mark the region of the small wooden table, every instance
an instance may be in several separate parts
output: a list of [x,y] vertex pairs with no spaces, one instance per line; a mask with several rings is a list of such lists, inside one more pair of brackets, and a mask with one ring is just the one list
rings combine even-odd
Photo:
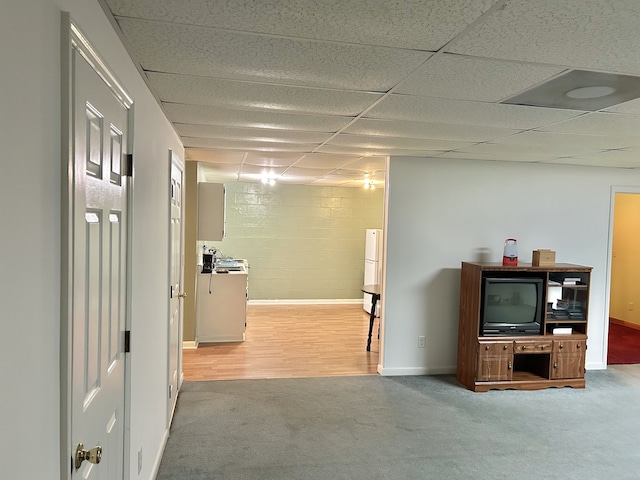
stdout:
[[372,298],[369,329],[366,351],[370,351],[372,332],[374,322],[375,318],[376,305],[380,298],[381,294],[381,289],[379,284],[373,284],[371,285],[365,285],[361,287],[361,291],[365,293],[371,294]]

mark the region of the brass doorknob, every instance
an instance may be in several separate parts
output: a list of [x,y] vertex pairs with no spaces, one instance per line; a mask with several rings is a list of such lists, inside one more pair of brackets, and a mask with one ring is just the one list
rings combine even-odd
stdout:
[[187,296],[187,294],[183,292],[179,293],[178,292],[178,297],[181,298],[186,298]]
[[84,445],[81,443],[79,443],[76,450],[75,459],[75,466],[76,470],[79,469],[83,462],[86,460],[94,464],[99,464],[101,460],[102,452],[102,447],[98,446],[94,447],[89,450],[84,450]]

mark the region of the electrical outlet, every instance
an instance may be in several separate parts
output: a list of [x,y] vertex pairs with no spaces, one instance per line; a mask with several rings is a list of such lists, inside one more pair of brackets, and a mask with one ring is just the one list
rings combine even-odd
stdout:
[[424,348],[425,346],[425,336],[419,336],[418,339],[418,347],[420,348]]
[[138,452],[138,474],[139,476],[142,470],[142,446]]
[[631,311],[635,310],[634,309],[634,304],[633,302],[629,302],[628,306],[628,310]]

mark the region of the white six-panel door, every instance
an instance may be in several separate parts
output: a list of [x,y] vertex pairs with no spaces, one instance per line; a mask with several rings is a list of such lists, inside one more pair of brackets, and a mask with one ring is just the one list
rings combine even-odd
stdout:
[[125,362],[124,340],[126,304],[127,210],[127,181],[123,174],[123,159],[127,150],[128,110],[82,56],[75,51],[72,55],[73,93],[73,197],[72,230],[73,252],[72,284],[73,296],[72,319],[72,368],[71,435],[73,452],[80,443],[86,450],[101,447],[103,456],[98,464],[85,459],[77,469],[72,464],[72,479],[123,479],[124,449]]
[[179,159],[172,154],[171,158],[170,215],[170,287],[169,330],[168,334],[169,340],[169,368],[168,389],[169,401],[168,422],[170,423],[177,399],[177,392],[180,386],[181,364],[181,337],[184,293],[183,278],[184,249],[183,244],[183,226],[182,219],[184,206],[183,201],[183,173],[184,169]]

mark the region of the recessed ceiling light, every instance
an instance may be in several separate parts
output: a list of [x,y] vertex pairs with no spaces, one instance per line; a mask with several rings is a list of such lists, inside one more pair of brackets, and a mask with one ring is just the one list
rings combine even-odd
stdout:
[[566,94],[568,97],[576,99],[588,99],[604,97],[613,93],[616,91],[614,88],[607,86],[600,85],[598,86],[581,87],[568,91]]
[[546,82],[503,101],[502,103],[518,105],[590,111],[596,111],[640,97],[640,77],[581,70],[573,70],[555,77]]

